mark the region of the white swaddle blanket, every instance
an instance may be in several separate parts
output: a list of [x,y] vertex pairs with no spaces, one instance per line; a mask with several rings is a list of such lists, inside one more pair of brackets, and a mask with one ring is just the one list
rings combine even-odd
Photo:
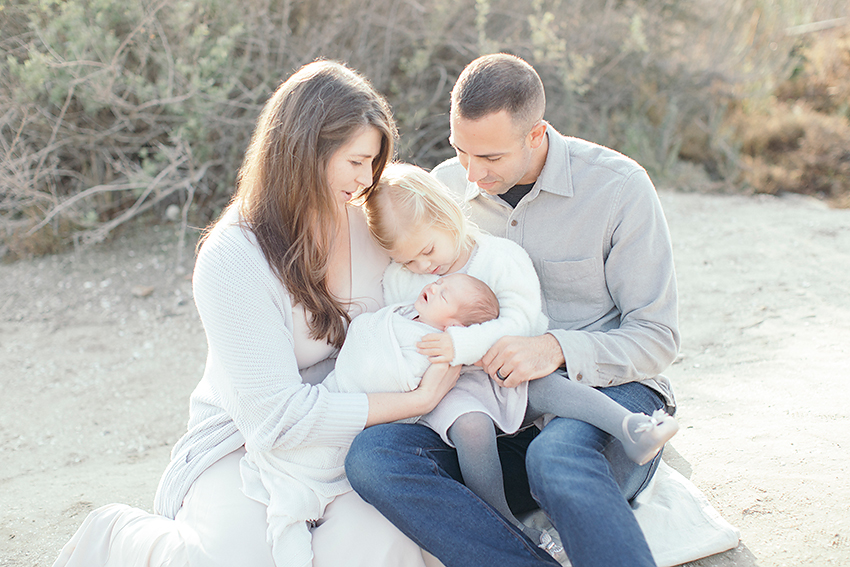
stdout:
[[347,392],[405,392],[415,389],[429,365],[428,358],[416,351],[416,344],[424,334],[438,330],[399,313],[408,307],[397,304],[385,307],[373,313],[365,313],[358,316],[352,321],[343,346],[338,356],[334,371],[330,373],[323,383],[330,391]]

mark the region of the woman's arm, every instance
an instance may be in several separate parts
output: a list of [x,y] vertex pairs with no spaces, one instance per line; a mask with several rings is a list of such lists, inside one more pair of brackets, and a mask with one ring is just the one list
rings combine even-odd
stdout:
[[204,380],[209,384],[211,402],[223,408],[252,450],[267,451],[273,448],[292,448],[304,443],[345,447],[363,427],[368,416],[368,403],[365,394],[330,393],[325,387],[302,383],[294,353],[289,298],[253,241],[239,227],[231,226],[216,230],[204,244],[197,261],[193,281],[195,301],[205,329],[209,350]]
[[378,424],[391,422],[412,417],[423,415],[432,411],[443,397],[456,384],[460,371],[460,366],[449,367],[446,363],[431,365],[423,376],[418,387],[410,392],[400,393],[373,393],[367,394],[369,402],[369,411],[366,423],[366,427]]
[[[499,300],[500,314],[497,319],[466,327],[450,327],[447,331],[452,341],[454,356],[449,362],[453,364],[474,364],[504,335],[535,336],[545,332],[549,323],[543,314],[539,281],[529,256],[519,245],[507,239],[484,235],[479,240],[479,248],[470,265],[468,273],[488,284]],[[439,358],[432,358],[430,362],[441,362]]]

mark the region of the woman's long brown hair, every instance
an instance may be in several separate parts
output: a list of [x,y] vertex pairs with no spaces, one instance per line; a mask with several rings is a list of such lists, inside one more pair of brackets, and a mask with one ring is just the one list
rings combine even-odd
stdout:
[[340,63],[328,61],[316,61],[301,68],[281,85],[266,104],[261,114],[238,176],[236,193],[230,206],[238,206],[242,217],[255,236],[268,262],[293,299],[293,304],[301,304],[310,316],[308,322],[311,338],[325,340],[339,348],[343,343],[346,327],[350,319],[342,302],[330,292],[327,280],[329,252],[339,221],[339,209],[332,196],[327,179],[328,163],[333,154],[365,126],[375,127],[382,136],[380,153],[373,161],[373,185],[379,180],[384,167],[392,156],[397,133],[388,103],[363,77]]

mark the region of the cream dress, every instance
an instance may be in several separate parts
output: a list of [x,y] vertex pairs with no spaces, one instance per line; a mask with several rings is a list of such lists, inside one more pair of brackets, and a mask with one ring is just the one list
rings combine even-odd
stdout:
[[[203,470],[191,484],[174,519],[121,504],[109,504],[91,512],[57,558],[54,567],[209,567],[244,565],[255,567],[274,567],[270,546],[266,539],[267,526],[266,506],[245,496],[241,489],[240,463],[245,453],[244,446],[225,455]],[[354,492],[347,492],[330,503],[317,527],[311,529],[315,567],[359,566],[366,567],[422,567],[436,564],[430,555],[426,564],[421,549]],[[374,311],[383,304],[379,278],[388,261],[371,240],[361,210],[349,207],[352,260],[352,316],[364,311]],[[305,313],[295,307],[286,326],[291,330],[295,356],[303,382],[318,384],[333,366],[334,348],[325,343],[308,339]]]

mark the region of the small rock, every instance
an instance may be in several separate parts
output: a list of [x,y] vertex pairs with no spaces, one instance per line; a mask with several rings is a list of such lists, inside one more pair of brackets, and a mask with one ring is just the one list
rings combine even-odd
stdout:
[[152,286],[134,286],[131,290],[132,295],[139,297],[148,297],[153,293],[155,288]]
[[171,204],[166,208],[165,215],[166,219],[171,222],[175,222],[180,219],[181,215],[180,207],[175,204]]

